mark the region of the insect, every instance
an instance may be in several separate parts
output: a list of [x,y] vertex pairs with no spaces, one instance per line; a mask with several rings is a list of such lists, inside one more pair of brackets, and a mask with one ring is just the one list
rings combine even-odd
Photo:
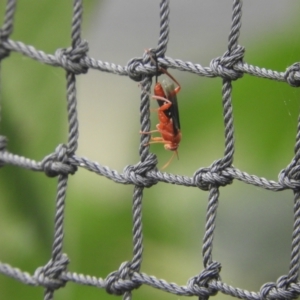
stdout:
[[[181,87],[177,80],[165,69],[158,66],[156,56],[154,60],[149,50],[146,50],[150,56],[151,60],[156,64],[157,73],[156,77],[156,81],[154,89],[154,95],[150,96],[157,101],[160,107],[156,110],[158,113],[159,124],[155,125],[157,129],[147,132],[140,132],[143,134],[151,134],[157,132],[161,133],[161,137],[152,137],[151,135],[151,140],[148,144],[160,143],[164,144],[164,148],[167,150],[174,151],[174,153],[170,159],[162,168],[163,169],[167,167],[171,162],[176,154],[178,158],[178,149],[181,138],[180,123],[178,106],[177,99],[177,94],[180,91]],[[161,82],[163,83],[158,82],[158,71],[160,71],[169,77],[173,82],[166,79]],[[175,87],[174,82],[177,86]]]

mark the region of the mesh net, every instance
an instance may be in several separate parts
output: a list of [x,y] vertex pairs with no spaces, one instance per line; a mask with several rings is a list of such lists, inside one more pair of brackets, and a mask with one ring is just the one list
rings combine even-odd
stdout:
[[[298,281],[300,234],[300,211],[298,167],[300,152],[300,124],[297,129],[295,155],[288,166],[279,173],[278,181],[273,181],[243,172],[233,166],[234,146],[235,146],[232,104],[232,81],[242,78],[244,74],[285,82],[292,87],[300,87],[300,64],[296,63],[287,68],[285,72],[274,71],[247,64],[243,61],[245,49],[238,44],[241,22],[242,0],[233,0],[231,29],[228,40],[228,50],[220,57],[212,59],[209,68],[165,56],[169,34],[169,0],[160,0],[160,33],[157,47],[151,50],[156,54],[160,66],[176,69],[211,78],[219,76],[223,80],[222,96],[225,142],[223,157],[214,161],[209,167],[197,169],[192,177],[164,173],[157,170],[157,158],[145,146],[150,140],[150,135],[141,135],[139,148],[140,160],[136,165],[125,166],[123,174],[75,154],[78,146],[78,123],[76,103],[76,76],[85,73],[90,69],[126,76],[141,84],[140,119],[141,131],[146,132],[150,131],[150,90],[152,79],[156,74],[156,69],[146,51],[143,57],[131,59],[125,67],[94,59],[88,56],[88,43],[81,39],[82,1],[74,0],[71,36],[72,44],[69,48],[57,50],[54,55],[48,54],[22,42],[11,40],[16,4],[16,0],[8,0],[3,24],[0,33],[0,60],[9,58],[10,52],[14,51],[45,64],[62,68],[66,71],[67,93],[67,108],[69,129],[67,143],[58,145],[54,152],[37,161],[9,152],[7,148],[7,138],[0,135],[0,156],[1,166],[12,165],[22,168],[43,172],[50,177],[58,177],[52,255],[48,262],[31,274],[4,263],[0,263],[0,272],[27,285],[45,287],[44,299],[53,299],[55,290],[63,287],[69,282],[101,288],[112,294],[123,295],[124,299],[130,299],[133,290],[144,284],[173,294],[184,296],[196,296],[205,299],[219,292],[235,297],[246,299],[296,299],[300,293],[300,285]],[[231,286],[222,281],[220,276],[221,264],[212,258],[213,239],[219,198],[219,188],[232,183],[235,179],[254,186],[273,191],[292,190],[294,194],[294,225],[292,235],[290,266],[288,274],[280,277],[276,283],[271,282],[263,285],[259,292],[252,292]],[[105,278],[97,278],[93,276],[74,273],[67,270],[69,259],[63,252],[65,204],[68,176],[76,172],[78,168],[83,168],[109,179],[117,183],[134,185],[132,210],[133,214],[133,255],[131,260],[121,263],[119,269],[111,273]],[[189,279],[186,285],[182,286],[140,272],[143,255],[142,204],[144,187],[149,188],[159,182],[194,187],[209,192],[205,229],[202,251],[204,269],[197,275]]]

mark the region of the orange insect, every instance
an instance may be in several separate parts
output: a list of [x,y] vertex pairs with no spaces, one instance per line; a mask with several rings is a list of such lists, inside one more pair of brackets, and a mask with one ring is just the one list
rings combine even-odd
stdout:
[[[163,169],[167,167],[171,162],[176,154],[178,158],[178,149],[181,138],[180,123],[178,106],[176,94],[180,91],[181,87],[177,80],[165,69],[158,66],[157,59],[154,60],[148,50],[146,50],[149,54],[152,60],[156,64],[157,74],[159,70],[171,78],[173,82],[171,82],[168,80],[163,80],[161,84],[157,79],[158,76],[156,74],[156,83],[154,89],[154,95],[152,95],[152,98],[157,100],[159,107],[156,111],[158,112],[159,124],[155,125],[157,129],[147,132],[140,132],[146,134],[151,134],[157,132],[161,133],[161,137],[151,137],[151,141],[146,145],[150,144],[159,143],[163,143],[166,150],[175,151],[171,158],[162,168]],[[174,82],[178,85],[175,88]]]

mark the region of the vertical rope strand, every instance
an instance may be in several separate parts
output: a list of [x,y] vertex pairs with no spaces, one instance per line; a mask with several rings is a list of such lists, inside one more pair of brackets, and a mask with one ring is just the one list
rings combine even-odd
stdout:
[[[225,131],[225,144],[224,157],[221,161],[221,167],[224,168],[228,167],[232,164],[233,160],[234,150],[234,135],[233,118],[232,99],[231,101],[232,87],[231,80],[227,79],[223,79],[223,86],[222,90],[223,100],[223,112]],[[238,44],[238,39],[240,34],[242,11],[242,0],[234,0],[233,2],[232,17],[231,30],[229,34],[228,43],[228,55],[232,52],[237,48]]]
[[215,223],[217,213],[219,190],[217,187],[213,187],[210,189],[209,196],[209,200],[207,210],[206,219],[205,230],[205,234],[203,240],[202,252],[203,258],[203,263],[205,268],[212,263],[212,259],[213,239],[214,235]]
[[[3,48],[2,43],[12,34],[13,30],[14,15],[16,10],[16,0],[8,0],[6,5],[4,19],[3,24],[0,30],[0,91],[2,88],[2,73],[1,71],[2,67],[1,63],[3,59],[7,56],[9,52]],[[0,123],[2,119],[2,94],[0,94]]]
[[[144,132],[149,132],[151,124],[150,119],[150,103],[149,96],[151,84],[151,80],[150,78],[145,76],[142,81],[141,84],[141,92],[140,113],[140,117],[141,131]],[[148,134],[141,134],[140,139],[139,154],[142,162],[148,157],[149,153],[149,146],[145,146],[150,140],[150,135]]]
[[72,48],[74,48],[80,44],[81,40],[81,30],[83,11],[83,7],[82,0],[74,0],[73,9],[72,29],[71,37],[72,39]]
[[[51,268],[56,264],[56,262],[60,260],[62,256],[62,252],[64,233],[64,219],[65,201],[67,185],[68,176],[64,175],[58,175],[58,182],[56,202],[56,207],[54,235],[54,239],[52,247],[52,258],[46,269]],[[46,288],[44,295],[44,300],[52,300],[54,296],[54,289]],[[56,275],[60,275],[59,273]]]
[[[78,130],[77,108],[76,87],[76,81],[75,74],[71,72],[67,71],[66,77],[67,79],[67,95],[68,109],[69,131],[68,144],[68,148],[69,153],[73,153],[77,150],[79,133]],[[83,9],[82,0],[74,0],[73,9],[72,30],[71,28],[72,47],[73,49],[80,44],[81,40],[81,28]]]
[[54,290],[48,289],[46,289],[44,293],[44,300],[53,300],[54,298]]
[[[290,268],[288,276],[289,283],[293,283],[297,282],[299,277],[300,259],[300,190],[298,189],[294,191],[294,221],[292,239],[291,259],[290,264]],[[287,174],[291,174],[289,177],[297,179],[299,178],[299,172],[297,167],[300,161],[300,114],[298,118],[296,141],[294,149],[295,154],[294,158],[289,166],[287,167],[286,172]]]
[[294,158],[294,162],[293,166],[298,164],[300,161],[300,115],[299,113],[298,119],[297,130],[296,141],[294,149],[295,156]]
[[[64,231],[64,217],[65,201],[68,178],[68,175],[58,175],[58,183],[56,203],[55,228],[54,239],[52,250],[52,264],[54,264],[62,258],[62,254]],[[79,137],[78,128],[77,110],[76,87],[76,81],[75,74],[72,72],[67,70],[66,74],[67,88],[67,106],[69,127],[68,146],[67,151],[69,155],[74,154],[78,146],[78,135]],[[81,33],[81,26],[83,9],[81,0],[74,0],[72,26],[71,32],[72,44],[72,49],[80,45],[81,39],[80,37]],[[54,290],[49,288],[45,290],[44,300],[52,300],[54,296]],[[67,157],[62,151],[59,155],[59,161],[66,161]],[[73,60],[76,61],[77,58],[75,53]],[[57,276],[59,276],[61,272],[57,271]],[[60,149],[64,150],[66,149],[62,148]]]
[[288,275],[288,279],[291,284],[291,282],[295,283],[298,282],[300,262],[299,264],[300,258],[300,192],[298,189],[294,194],[295,198],[294,203],[294,221],[292,239],[292,248],[291,253],[290,270]]
[[1,38],[5,37],[6,38],[10,35],[12,34],[13,30],[14,19],[14,15],[16,10],[16,0],[8,0],[6,5],[4,18],[3,25],[1,28]]
[[225,145],[224,156],[221,160],[221,167],[224,168],[228,167],[232,164],[233,160],[234,150],[234,137],[233,116],[233,112],[231,96],[232,90],[232,85],[230,80],[224,79],[223,82],[222,95],[223,101],[222,99],[223,105],[223,115],[225,130]]
[[133,218],[133,258],[131,264],[131,268],[137,271],[139,271],[141,266],[143,249],[143,243],[142,222],[142,203],[143,193],[143,189],[144,188],[135,186],[133,196],[133,204],[132,208]]
[[160,32],[158,44],[156,52],[157,57],[158,56],[164,56],[165,53],[167,49],[167,46],[169,38],[169,15],[170,11],[169,6],[169,0],[161,0],[160,5]]
[[79,124],[78,126],[77,109],[77,102],[76,85],[76,81],[75,74],[71,72],[68,71],[66,75],[67,87],[67,102],[68,118],[69,126],[68,147],[68,151],[71,155],[72,154],[77,150],[78,144],[79,131],[78,130]]
[[65,201],[66,193],[68,176],[60,175],[59,174],[58,179],[57,195],[56,200],[56,206],[55,225],[54,240],[52,248],[52,260],[55,261],[62,253],[62,245],[64,234],[63,232],[64,218]]
[[234,0],[233,3],[232,18],[231,31],[229,35],[229,39],[228,48],[229,52],[231,52],[236,48],[238,44],[238,40],[240,33],[241,24],[242,10],[242,0]]

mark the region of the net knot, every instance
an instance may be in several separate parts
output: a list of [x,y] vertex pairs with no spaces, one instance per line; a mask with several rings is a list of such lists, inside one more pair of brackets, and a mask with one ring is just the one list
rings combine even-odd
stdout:
[[193,178],[194,182],[200,189],[204,190],[208,190],[213,186],[225,186],[232,183],[232,178],[228,176],[226,176],[222,174],[222,170],[220,162],[220,160],[218,160],[213,163],[210,167],[206,168],[201,168],[194,173]]
[[148,178],[146,175],[147,173],[155,168],[157,164],[157,158],[155,154],[150,153],[147,157],[143,162],[140,162],[135,165],[130,165],[125,167],[123,171],[124,176],[128,181],[133,183],[138,186],[146,187],[150,187],[158,182],[157,179],[152,178]]
[[209,296],[213,296],[217,294],[217,290],[215,289],[209,288],[208,282],[214,279],[216,280],[220,280],[220,276],[219,274],[221,270],[221,264],[218,262],[213,262],[209,265],[198,275],[189,279],[187,285],[189,289],[190,290],[195,294],[196,294],[201,297],[208,298]]
[[45,157],[42,162],[42,167],[46,175],[50,177],[54,177],[60,175],[58,174],[65,175],[72,174],[72,175],[77,171],[77,167],[75,165],[71,165],[69,162],[69,158],[68,147],[63,144],[59,144],[56,149],[55,152]]
[[[145,69],[149,72],[148,75],[156,76],[156,78],[161,75],[164,74],[161,70],[162,68],[167,71],[167,67],[165,66],[162,67],[159,63],[159,59],[161,58],[164,59],[164,52],[162,56],[157,54],[157,50],[156,49],[152,49],[150,48],[144,52],[143,59],[143,65]],[[154,62],[155,60],[155,64]]]
[[89,68],[85,66],[80,64],[80,60],[84,58],[86,55],[89,49],[88,44],[86,41],[80,41],[80,43],[73,48],[71,47],[64,49],[57,49],[55,53],[55,56],[57,60],[63,68],[77,75],[79,74],[83,74],[87,73],[88,69]]
[[235,64],[237,64],[242,61],[244,56],[245,50],[245,48],[239,45],[236,48],[231,51],[226,51],[223,55],[222,57],[218,57],[214,59],[210,62],[210,67],[215,76],[219,76],[225,79],[235,80],[242,77],[243,76],[243,72],[237,71],[233,68]]
[[55,260],[50,260],[45,266],[37,268],[34,274],[34,278],[39,284],[51,289],[57,289],[65,286],[67,281],[60,278],[62,273],[66,271],[69,260],[66,254],[63,254]]
[[0,60],[4,59],[5,57],[9,56],[10,52],[10,50],[6,48],[5,49],[4,42],[6,42],[8,38],[8,35],[2,30],[4,29],[0,29]]
[[300,63],[298,62],[299,63],[295,63],[291,66],[287,68],[285,73],[284,76],[285,80],[293,87],[299,87],[300,85]]
[[287,167],[287,168],[280,171],[278,178],[279,183],[284,187],[296,190],[300,188],[300,165],[293,165],[295,166]]
[[138,73],[137,69],[143,67],[143,59],[141,58],[133,58],[129,60],[127,64],[127,72],[129,77],[133,80],[138,82],[142,81],[143,76],[139,71]]
[[141,284],[133,282],[131,278],[133,274],[136,271],[131,269],[131,263],[129,262],[123,262],[120,267],[119,270],[113,272],[108,275],[105,280],[107,285],[106,286],[106,291],[110,294],[118,295],[122,295],[126,292],[128,292],[134,289],[138,289]]
[[287,275],[286,275],[279,277],[276,283],[272,282],[266,283],[261,287],[260,292],[261,299],[269,299],[267,298],[274,299],[282,300],[289,299],[297,299],[300,294],[300,291],[291,288],[291,283]]

